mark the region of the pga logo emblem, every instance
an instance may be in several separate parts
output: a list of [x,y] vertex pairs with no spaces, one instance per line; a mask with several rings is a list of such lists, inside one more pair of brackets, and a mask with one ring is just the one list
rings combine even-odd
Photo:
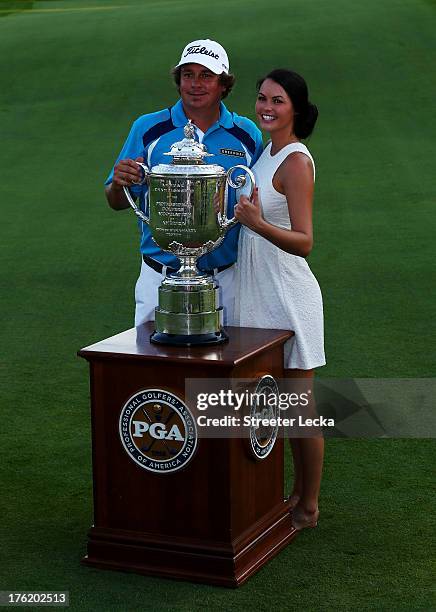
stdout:
[[[266,426],[250,426],[249,446],[253,457],[257,460],[263,460],[269,455],[273,448],[278,437],[279,407],[278,401],[272,402],[274,406],[259,407],[257,401],[253,401],[250,410],[250,415],[251,419],[264,419],[272,423]],[[270,375],[264,375],[259,380],[255,390],[254,396],[269,398],[272,396],[277,399],[279,392],[276,380]],[[277,424],[273,425],[274,421]]]
[[166,430],[166,426],[160,422],[156,422],[150,425],[141,421],[133,421],[134,429],[133,437],[138,438],[142,438],[144,433],[149,432],[150,436],[156,439],[163,440],[161,439],[183,441],[184,439],[180,432],[180,429],[174,424],[171,428],[169,432]]
[[122,445],[133,461],[142,468],[155,473],[172,473],[182,468],[193,458],[197,445],[197,432],[195,419],[186,405],[182,400],[172,393],[161,389],[146,389],[138,392],[125,403],[120,413],[119,426],[119,432]]

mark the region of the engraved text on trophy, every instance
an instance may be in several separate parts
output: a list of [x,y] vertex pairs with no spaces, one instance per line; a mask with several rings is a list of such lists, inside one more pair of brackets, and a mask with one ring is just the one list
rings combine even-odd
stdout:
[[199,247],[208,241],[214,241],[220,238],[220,230],[214,208],[214,198],[217,188],[217,179],[176,177],[155,179],[152,178],[150,206],[150,223],[154,240],[161,248],[166,249],[172,241],[176,241],[183,244],[187,247]]

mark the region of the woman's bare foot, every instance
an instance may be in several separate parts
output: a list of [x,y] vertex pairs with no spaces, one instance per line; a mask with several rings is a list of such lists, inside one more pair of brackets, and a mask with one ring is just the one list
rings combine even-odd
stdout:
[[296,530],[301,530],[305,528],[313,528],[317,526],[319,515],[319,511],[318,509],[312,512],[308,512],[303,508],[298,505],[294,507],[292,514],[292,524]]

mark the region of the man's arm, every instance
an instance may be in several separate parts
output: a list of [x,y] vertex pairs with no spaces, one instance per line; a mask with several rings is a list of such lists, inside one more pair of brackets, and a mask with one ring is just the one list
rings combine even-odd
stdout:
[[105,192],[106,198],[110,207],[115,210],[121,210],[129,207],[129,204],[122,188],[119,188],[114,185],[114,182],[109,185],[105,186]]
[[121,210],[129,207],[129,203],[122,187],[129,187],[134,183],[138,183],[142,178],[142,172],[140,167],[136,162],[143,162],[143,157],[139,157],[135,160],[131,159],[126,159],[120,160],[115,166],[112,181],[110,184],[105,186],[105,193],[109,206],[115,210]]

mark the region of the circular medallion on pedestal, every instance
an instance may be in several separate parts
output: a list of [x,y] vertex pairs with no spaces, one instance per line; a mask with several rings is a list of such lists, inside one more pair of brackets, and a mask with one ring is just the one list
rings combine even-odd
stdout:
[[124,448],[133,461],[142,468],[155,473],[173,473],[186,466],[193,457],[197,446],[197,431],[195,419],[189,409],[183,401],[171,392],[160,389],[146,389],[137,392],[125,403],[121,411],[119,422],[119,433]]
[[270,375],[265,375],[260,378],[255,389],[250,409],[250,414],[249,447],[251,455],[258,460],[263,460],[269,455],[273,448],[278,435],[279,421],[279,390],[276,380]]

